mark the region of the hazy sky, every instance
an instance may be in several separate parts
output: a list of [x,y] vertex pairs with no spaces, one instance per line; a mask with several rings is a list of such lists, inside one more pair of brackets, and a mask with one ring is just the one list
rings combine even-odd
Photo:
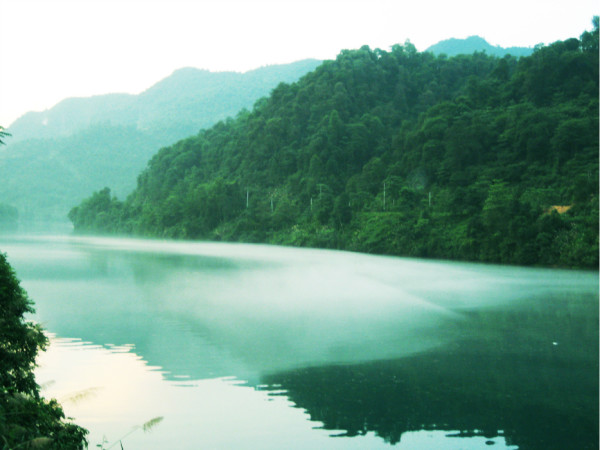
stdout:
[[286,63],[305,58],[332,59],[343,49],[353,49],[364,45],[385,50],[408,39],[420,50],[446,38],[480,35],[493,45],[510,46],[532,46],[578,36],[585,30],[591,29],[591,16],[599,14],[597,0],[410,0],[260,0],[0,0],[0,124],[6,127],[26,111],[49,109],[64,98],[118,92],[139,93],[179,68],[189,66],[217,71],[230,70],[245,71],[269,64]]

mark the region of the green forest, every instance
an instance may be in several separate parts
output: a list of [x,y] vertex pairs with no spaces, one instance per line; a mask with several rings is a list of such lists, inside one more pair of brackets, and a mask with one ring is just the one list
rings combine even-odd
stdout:
[[[81,98],[67,98],[47,111],[26,113],[9,127],[10,137],[0,152],[0,201],[18,209],[20,227],[47,228],[48,224],[66,224],[69,210],[92,192],[109,185],[114,193],[124,196],[134,190],[137,175],[143,170],[151,156],[162,146],[169,145],[238,112],[242,107],[251,107],[256,100],[266,95],[281,82],[294,82],[320,63],[316,60],[304,60],[289,64],[268,66],[242,73],[228,72],[212,72],[191,68],[179,69],[138,95],[122,94],[110,94]],[[2,211],[0,207],[0,230],[2,227]]]
[[26,320],[25,316],[34,312],[33,303],[23,289],[13,269],[8,262],[5,255],[0,252],[0,433],[2,449],[33,448],[60,449],[80,449],[87,448],[86,436],[88,432],[65,418],[62,408],[55,399],[47,400],[40,395],[40,386],[35,382],[34,369],[38,352],[47,348],[48,340],[40,325]]
[[108,187],[91,195],[68,213],[76,232],[123,234],[158,237],[268,243],[340,249],[381,254],[527,265],[598,268],[598,17],[593,18],[593,29],[576,38],[536,47],[531,57],[497,57],[481,53],[451,57],[416,51],[410,41],[386,51],[367,47],[342,52],[293,84],[281,84],[249,109],[157,152],[137,179],[137,188],[124,201],[115,198]]

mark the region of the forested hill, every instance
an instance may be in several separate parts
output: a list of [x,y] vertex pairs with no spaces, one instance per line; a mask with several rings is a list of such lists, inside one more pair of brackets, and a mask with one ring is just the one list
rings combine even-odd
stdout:
[[85,98],[69,98],[44,112],[30,112],[13,123],[8,130],[12,135],[0,151],[0,202],[17,209],[20,223],[42,222],[45,228],[49,222],[67,222],[66,216],[71,207],[93,191],[109,185],[122,196],[135,189],[137,175],[143,170],[149,158],[160,148],[197,132],[235,114],[243,108],[251,108],[256,100],[267,95],[281,82],[293,82],[319,65],[318,60],[304,60],[288,64],[267,66],[244,73],[228,72],[213,72],[192,68],[180,69],[139,95],[111,94]]
[[250,110],[158,152],[138,178],[138,187],[124,202],[112,197],[108,188],[93,194],[68,214],[78,232],[131,233],[150,236],[273,243],[346,249],[386,254],[508,263],[598,268],[598,19],[592,32],[538,49],[530,56],[497,58],[480,53],[452,58],[417,52],[411,44],[393,46],[391,51],[362,49],[341,52],[335,60],[326,62],[294,84],[282,84]]

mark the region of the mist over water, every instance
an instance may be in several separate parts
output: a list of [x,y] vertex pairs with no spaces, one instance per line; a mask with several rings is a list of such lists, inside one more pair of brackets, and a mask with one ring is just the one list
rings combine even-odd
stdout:
[[[371,373],[371,363],[407,360],[407,365],[428,354],[447,355],[480,342],[495,344],[511,334],[506,317],[537,317],[544,309],[565,308],[563,299],[568,298],[568,315],[598,299],[598,273],[590,272],[521,268],[384,257],[343,252],[256,245],[62,236],[0,237],[0,244],[36,306],[35,319],[61,338],[72,338],[111,350],[137,355],[150,367],[158,368],[161,378],[172,382],[232,378],[253,386],[287,383],[294,402],[311,412],[315,400],[304,393],[319,389],[314,383],[304,389],[298,375],[310,380],[322,367],[363,367],[359,373]],[[551,356],[548,352],[563,351],[572,335],[529,318],[511,340],[525,338],[528,346]],[[325,386],[340,376],[336,369],[316,379]],[[339,380],[333,384],[341,389],[347,382]],[[587,331],[597,337],[597,326]],[[356,379],[355,373],[343,379]],[[317,372],[302,372],[313,367]],[[327,417],[319,418],[327,426]]]
[[198,378],[215,375],[231,376],[229,363],[241,364],[251,373],[261,373],[324,363],[350,363],[409,355],[446,343],[453,338],[449,326],[468,321],[463,309],[487,308],[547,294],[551,291],[591,288],[595,274],[413,260],[372,256],[342,252],[254,245],[177,242],[125,239],[59,237],[47,247],[37,250],[33,259],[29,247],[3,246],[37,306],[39,319],[52,331],[64,336],[77,337],[100,344],[134,344],[150,362],[171,369],[165,362],[172,340],[180,337],[189,343],[193,333],[194,351],[210,351],[215,345],[232,357],[225,365],[206,375],[198,371],[188,374]]

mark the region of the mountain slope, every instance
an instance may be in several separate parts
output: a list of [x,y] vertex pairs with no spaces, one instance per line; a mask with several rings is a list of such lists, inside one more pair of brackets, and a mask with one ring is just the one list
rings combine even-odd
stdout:
[[290,64],[265,67],[241,74],[232,72],[214,73],[192,68],[180,69],[139,95],[111,94],[87,98],[66,99],[48,111],[28,113],[10,126],[12,136],[0,150],[0,202],[17,207],[23,221],[64,221],[71,206],[80,201],[89,192],[110,184],[121,196],[129,193],[135,186],[135,179],[153,153],[162,147],[194,134],[220,120],[236,114],[243,108],[251,108],[255,101],[266,95],[281,82],[295,81],[318,64],[317,60],[306,60]]
[[312,70],[320,63],[316,60],[304,60],[289,64],[268,66],[243,73],[231,72],[213,72],[192,68],[178,69],[170,76],[160,81],[139,95],[121,94],[109,94],[83,98],[67,98],[49,110],[38,112],[30,112],[18,119],[6,130],[13,135],[12,143],[30,139],[66,137],[97,124],[108,124],[122,126],[134,126],[142,130],[156,129],[163,133],[181,129],[168,138],[171,142],[190,135],[227,117],[234,115],[242,108],[250,108],[257,99],[266,95],[279,83],[296,81],[299,77]]
[[411,44],[393,46],[390,52],[367,48],[343,52],[333,61],[327,61],[293,85],[280,85],[250,110],[156,153],[140,176],[136,190],[123,202],[113,197],[108,188],[95,193],[69,213],[77,232],[126,232],[152,236],[266,242],[336,248],[410,256],[446,258],[508,263],[598,267],[598,26],[594,29],[580,37],[537,49],[531,57],[498,59],[481,53],[450,58],[417,52]]
[[13,138],[7,143],[13,145],[21,141],[32,139],[48,139],[62,137],[66,137],[83,130],[94,123],[119,123],[124,124],[135,123],[135,120],[129,119],[131,106],[135,101],[135,96],[128,94],[108,94],[83,98],[66,98],[50,109],[42,112],[28,112],[12,123],[9,128]]

